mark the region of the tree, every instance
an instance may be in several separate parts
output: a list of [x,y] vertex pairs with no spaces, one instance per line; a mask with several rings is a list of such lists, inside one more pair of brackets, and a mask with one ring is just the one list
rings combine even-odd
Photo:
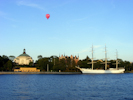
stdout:
[[68,67],[72,67],[72,60],[69,58],[64,59],[65,61],[65,65]]
[[87,56],[85,60],[89,62],[91,62],[91,59]]
[[55,65],[57,61],[57,59],[60,59],[56,56],[52,55],[50,58],[50,62],[54,63],[52,64]]
[[4,70],[3,69],[3,57],[0,56],[0,71]]
[[51,58],[47,57],[43,58],[37,60],[39,61],[36,61],[36,67],[40,69],[42,71],[46,71],[47,69],[47,63],[49,66],[49,70],[52,70],[53,68],[53,63],[51,62]]
[[3,71],[11,71],[13,67],[13,64],[11,60],[8,60],[10,59],[6,56],[4,55],[1,57],[0,55],[0,70]]
[[4,64],[5,63],[9,60],[8,56],[4,55],[2,56],[3,60]]
[[86,64],[89,62],[85,59],[81,60],[79,60],[78,63],[79,67],[84,68],[90,68],[90,65]]
[[12,62],[15,58],[15,56],[11,55],[10,54],[9,58]]
[[7,71],[12,71],[13,65],[11,60],[8,60],[4,65],[4,69]]
[[42,59],[43,58],[42,55],[38,55],[38,59]]
[[126,71],[131,71],[131,69],[130,62],[128,61],[124,61],[124,66]]
[[60,61],[56,63],[57,64],[53,66],[53,70],[57,71],[62,70],[60,71],[65,71],[66,70],[66,66],[65,59],[60,59]]
[[39,59],[38,62],[38,66],[42,72],[43,71],[45,70],[46,72],[46,67],[47,63],[45,58],[41,58],[43,59]]
[[94,63],[94,69],[104,69],[104,67],[101,63],[100,61],[96,61],[98,62]]
[[33,62],[30,62],[29,65],[30,67],[33,66]]
[[131,70],[133,70],[133,63],[131,63]]

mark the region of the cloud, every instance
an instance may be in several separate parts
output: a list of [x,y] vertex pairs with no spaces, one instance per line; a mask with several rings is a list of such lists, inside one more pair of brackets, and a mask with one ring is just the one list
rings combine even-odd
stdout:
[[[87,53],[91,52],[92,48],[90,47],[91,48],[86,48],[78,52],[74,52],[76,53],[80,53],[78,54],[89,52]],[[93,48],[99,48],[103,46],[100,45],[93,45]]]
[[19,5],[31,7],[35,8],[46,11],[47,10],[43,7],[37,4],[29,2],[22,1],[18,1],[17,4]]
[[100,48],[102,46],[100,45],[95,45],[92,47],[96,48]]
[[74,52],[80,54],[82,53],[89,52],[89,49],[87,48],[85,49],[84,49],[78,52]]
[[4,12],[0,11],[0,17],[1,17],[8,20],[12,21],[16,21],[16,20],[8,16],[10,15]]

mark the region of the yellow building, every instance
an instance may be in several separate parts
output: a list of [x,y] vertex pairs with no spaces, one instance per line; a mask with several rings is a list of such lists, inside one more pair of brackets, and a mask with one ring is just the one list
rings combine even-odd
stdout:
[[21,68],[16,68],[15,67],[14,72],[40,72],[40,69],[35,68],[31,67],[19,67]]

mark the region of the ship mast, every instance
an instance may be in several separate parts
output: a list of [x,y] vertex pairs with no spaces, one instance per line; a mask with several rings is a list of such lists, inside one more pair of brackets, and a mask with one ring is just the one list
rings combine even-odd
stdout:
[[92,71],[93,69],[93,44],[92,46]]
[[107,70],[107,54],[106,47],[106,43],[105,45],[105,70]]
[[116,48],[116,69],[118,69],[118,53]]
[[116,48],[116,63],[113,63],[113,65],[116,65],[116,69],[118,70],[118,64],[120,64],[118,61],[118,53]]
[[92,61],[87,63],[88,64],[92,64],[92,71],[94,69],[93,66],[94,68],[94,63],[96,63],[92,60],[94,59],[93,56],[93,50],[94,52],[93,48],[93,44],[92,47],[92,52],[91,50],[92,54],[92,59],[91,57]]

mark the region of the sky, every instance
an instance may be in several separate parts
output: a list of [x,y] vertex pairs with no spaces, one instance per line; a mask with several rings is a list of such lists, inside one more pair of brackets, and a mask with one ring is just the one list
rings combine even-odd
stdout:
[[[94,59],[105,59],[105,44],[107,48],[107,56],[108,60],[116,60],[116,48],[118,52],[118,57],[124,61],[128,61],[133,62],[133,8],[132,3],[133,5],[133,0],[0,0],[0,56],[4,55],[8,56],[12,55],[16,57],[23,53],[23,49],[26,48],[26,53],[32,57],[34,61],[38,59],[36,56],[41,55],[44,57],[49,57],[53,55],[59,56],[60,55],[75,56],[79,56],[79,59],[85,59],[88,55],[91,59],[91,48],[93,44],[94,54]],[[46,14],[50,14],[50,18],[48,20],[45,16]]]

